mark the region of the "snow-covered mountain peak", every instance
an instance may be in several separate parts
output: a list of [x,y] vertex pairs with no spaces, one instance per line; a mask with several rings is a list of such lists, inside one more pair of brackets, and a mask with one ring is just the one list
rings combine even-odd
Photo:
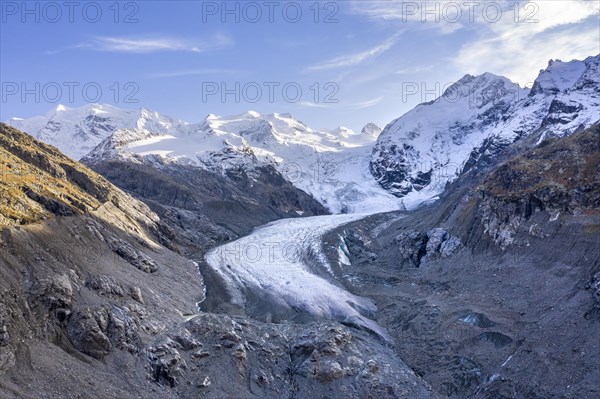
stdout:
[[550,60],[546,69],[541,70],[533,85],[532,92],[533,95],[542,93],[549,94],[557,94],[565,91],[573,87],[587,69],[586,61],[573,60],[568,62],[564,62],[560,60]]
[[594,56],[582,61],[553,61],[540,74],[530,92],[504,77],[488,73],[476,76],[466,75],[446,90],[442,96],[432,102],[421,104],[386,126],[375,145],[370,167],[373,174],[382,186],[408,201],[420,201],[435,196],[443,191],[445,184],[480,162],[486,163],[505,146],[526,135],[536,133],[538,141],[549,135],[564,136],[600,120],[600,56]]
[[349,128],[342,126],[340,126],[336,128],[329,131],[333,136],[338,137],[342,139],[347,139],[357,134],[354,131]]
[[122,129],[138,129],[146,133],[163,134],[168,134],[186,125],[184,122],[162,115],[157,112],[143,108],[139,109],[122,109],[106,104],[88,104],[73,108],[60,105],[43,115],[27,119],[12,118],[7,123],[45,142],[60,148],[64,153],[78,160],[116,131]]
[[452,84],[442,95],[442,97],[457,94],[461,96],[464,96],[484,85],[488,84],[489,82],[496,81],[507,81],[509,79],[486,72],[485,73],[478,75],[465,74],[464,76]]
[[243,113],[236,116],[235,117],[239,119],[246,119],[250,118],[254,119],[262,117],[261,116],[261,114],[255,111],[250,110],[248,111]]
[[287,113],[273,113],[272,116],[284,119],[295,119],[291,114]]
[[505,77],[487,72],[476,76],[467,74],[449,87],[444,92],[439,98],[432,102],[460,103],[462,107],[466,103],[469,108],[482,109],[500,102],[511,102],[523,98],[528,94],[528,90],[520,87],[518,84]]
[[369,123],[365,125],[361,131],[361,135],[374,138],[375,139],[378,137],[382,130],[379,126],[373,123]]

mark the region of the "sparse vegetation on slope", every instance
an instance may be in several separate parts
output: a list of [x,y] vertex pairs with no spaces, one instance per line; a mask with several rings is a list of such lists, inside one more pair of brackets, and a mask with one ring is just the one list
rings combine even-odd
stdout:
[[107,181],[89,169],[65,156],[53,147],[46,145],[7,125],[0,123],[0,225],[12,225],[27,224],[57,216],[66,216],[82,214],[97,209],[102,204],[111,200],[114,196]]
[[485,181],[481,188],[484,193],[505,201],[514,201],[527,197],[543,210],[547,208],[567,212],[584,209],[600,209],[600,126],[597,125],[584,131],[562,139],[554,138],[547,139],[535,148],[500,165]]

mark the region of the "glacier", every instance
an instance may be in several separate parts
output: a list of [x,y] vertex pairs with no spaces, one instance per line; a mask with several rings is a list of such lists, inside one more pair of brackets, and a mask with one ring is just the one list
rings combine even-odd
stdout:
[[376,310],[374,303],[369,299],[357,296],[348,292],[335,281],[322,245],[323,235],[340,226],[361,219],[367,215],[353,214],[351,215],[334,215],[286,219],[273,222],[257,229],[249,235],[211,250],[205,256],[206,263],[224,279],[232,302],[242,307],[247,307],[249,294],[267,297],[270,302],[292,313],[300,314],[305,313],[318,318],[332,319],[372,331],[385,339],[389,338],[386,332],[374,321],[370,318]]

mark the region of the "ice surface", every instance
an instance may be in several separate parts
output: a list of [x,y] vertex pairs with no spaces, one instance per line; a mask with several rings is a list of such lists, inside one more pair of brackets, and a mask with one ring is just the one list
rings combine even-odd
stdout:
[[214,249],[206,255],[206,262],[224,278],[233,302],[241,306],[246,304],[248,291],[268,296],[276,303],[289,308],[299,310],[320,318],[330,318],[366,328],[377,333],[383,337],[387,337],[386,332],[367,316],[376,310],[374,303],[369,299],[354,295],[334,283],[333,277],[329,280],[314,273],[315,268],[321,268],[325,275],[329,274],[330,266],[325,257],[322,246],[322,238],[325,233],[341,225],[360,219],[366,215],[352,214],[354,215],[333,215],[279,220],[255,230],[252,234]]

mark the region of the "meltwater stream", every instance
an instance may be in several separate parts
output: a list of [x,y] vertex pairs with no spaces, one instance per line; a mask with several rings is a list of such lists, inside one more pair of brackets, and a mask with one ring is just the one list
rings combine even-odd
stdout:
[[279,220],[256,229],[249,235],[211,250],[205,258],[209,266],[224,278],[233,303],[245,307],[250,295],[265,298],[275,306],[295,312],[303,312],[315,317],[332,319],[371,330],[386,339],[386,332],[374,321],[366,317],[377,309],[370,299],[353,295],[340,286],[334,284],[321,276],[328,275],[334,278],[322,247],[322,239],[325,234],[337,227],[365,217],[368,215],[352,214],[350,215],[333,215]]

